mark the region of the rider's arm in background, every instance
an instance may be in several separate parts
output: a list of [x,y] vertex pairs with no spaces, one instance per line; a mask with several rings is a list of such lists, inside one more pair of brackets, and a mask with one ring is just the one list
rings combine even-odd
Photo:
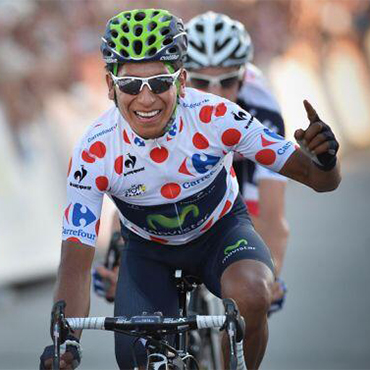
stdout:
[[258,181],[259,199],[259,212],[258,217],[251,216],[254,225],[256,229],[270,249],[274,259],[275,265],[275,273],[278,278],[281,272],[286,250],[289,233],[288,223],[285,217],[285,195],[286,181],[281,181],[273,179],[269,179],[265,178]]

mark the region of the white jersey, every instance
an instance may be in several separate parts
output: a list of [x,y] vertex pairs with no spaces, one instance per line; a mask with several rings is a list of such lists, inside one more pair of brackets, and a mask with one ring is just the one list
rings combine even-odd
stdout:
[[228,153],[236,152],[274,171],[279,171],[295,149],[295,145],[271,131],[236,104],[217,96],[186,87],[185,98],[181,98],[171,127],[161,138],[144,140],[134,132],[115,106],[110,109],[91,125],[76,148],[70,162],[67,186],[67,204],[64,212],[63,239],[75,241],[94,246],[98,235],[103,195],[107,194],[117,206],[121,221],[128,229],[146,239],[172,245],[180,245],[195,239],[208,230],[222,217],[229,212],[238,194],[238,184],[231,166]]

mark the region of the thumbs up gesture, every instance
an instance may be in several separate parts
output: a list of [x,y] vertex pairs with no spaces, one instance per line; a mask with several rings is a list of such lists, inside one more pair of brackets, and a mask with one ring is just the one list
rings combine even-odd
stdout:
[[316,111],[308,101],[304,100],[304,105],[310,124],[306,130],[300,129],[295,131],[294,136],[304,153],[309,156],[320,169],[324,171],[329,171],[335,167],[337,158],[336,155],[339,148],[339,144],[335,137],[335,136],[330,127],[320,119]]

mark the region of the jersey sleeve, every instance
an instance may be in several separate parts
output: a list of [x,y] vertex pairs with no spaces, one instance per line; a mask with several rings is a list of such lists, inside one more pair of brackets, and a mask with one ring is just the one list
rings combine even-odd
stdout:
[[63,218],[62,239],[65,241],[73,241],[89,245],[90,246],[95,246],[99,231],[101,210],[104,193],[104,187],[105,177],[101,175],[102,164],[98,157],[78,146],[70,160],[67,179],[67,200]]
[[[238,153],[257,164],[278,173],[295,149],[295,145],[281,136],[260,123],[257,119],[234,103],[228,101],[223,103],[224,107],[222,110],[225,114],[216,118],[218,130],[223,148],[225,152],[233,151]],[[216,107],[219,112],[221,109]]]

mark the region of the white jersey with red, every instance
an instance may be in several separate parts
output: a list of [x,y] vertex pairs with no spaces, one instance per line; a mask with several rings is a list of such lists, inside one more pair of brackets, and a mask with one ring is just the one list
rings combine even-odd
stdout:
[[[243,83],[238,95],[237,103],[251,114],[272,131],[284,137],[285,135],[285,128],[279,105],[274,97],[266,80],[262,72],[254,64],[246,63],[246,71]],[[259,194],[258,185],[259,181],[265,179],[286,182],[286,178],[277,173],[259,165],[254,162],[247,159],[240,161],[238,156],[234,156],[236,161],[234,165],[239,183],[240,189],[250,213],[257,217],[259,213]]]
[[67,204],[64,212],[63,239],[94,246],[98,236],[103,195],[107,194],[117,206],[121,221],[128,229],[146,239],[172,245],[184,244],[196,238],[211,228],[214,223],[229,212],[238,194],[238,184],[230,163],[230,153],[235,151],[273,171],[279,171],[295,149],[295,145],[272,132],[236,104],[214,95],[187,88],[185,98],[180,99],[172,125],[162,138],[144,140],[135,133],[116,107],[112,107],[90,126],[75,150],[70,162],[67,186]]

